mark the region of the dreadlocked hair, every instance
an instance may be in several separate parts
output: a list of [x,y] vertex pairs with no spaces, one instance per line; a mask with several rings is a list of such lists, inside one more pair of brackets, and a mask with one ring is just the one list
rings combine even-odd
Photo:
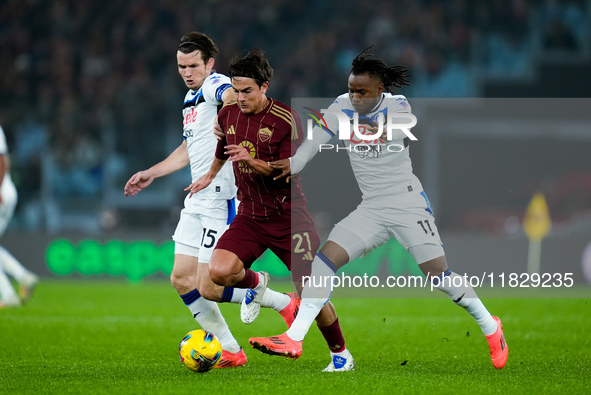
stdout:
[[394,93],[389,87],[401,88],[404,86],[410,86],[409,78],[413,75],[408,74],[409,70],[406,66],[388,66],[381,59],[371,58],[374,55],[369,52],[373,45],[366,49],[355,58],[352,63],[352,68],[350,73],[354,75],[360,75],[366,73],[368,73],[371,78],[379,78],[382,82],[387,92]]
[[231,63],[229,69],[229,77],[245,77],[254,79],[259,87],[265,82],[270,81],[273,75],[273,69],[265,56],[264,51],[258,48],[253,48],[243,58],[234,58]]

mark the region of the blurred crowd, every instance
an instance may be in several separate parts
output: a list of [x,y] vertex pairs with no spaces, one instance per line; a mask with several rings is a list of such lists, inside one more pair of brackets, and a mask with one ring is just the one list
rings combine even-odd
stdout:
[[21,207],[40,199],[43,191],[54,196],[96,197],[104,193],[107,173],[116,187],[121,187],[129,175],[163,158],[182,139],[180,110],[185,88],[177,74],[175,56],[178,39],[190,30],[202,31],[214,39],[220,49],[216,70],[224,73],[231,58],[253,47],[264,48],[276,71],[269,95],[288,103],[291,97],[333,97],[346,91],[345,78],[353,58],[366,47],[374,45],[373,52],[390,63],[405,64],[413,73],[412,86],[402,92],[410,97],[478,97],[478,79],[485,77],[519,78],[527,74],[533,57],[541,51],[558,51],[587,57],[590,49],[591,0],[546,1],[504,0],[477,1],[461,0],[292,1],[288,0],[227,1],[219,0],[188,1],[162,0],[107,1],[89,0],[4,0],[0,5],[0,122],[6,131],[12,153],[14,178],[21,196]]

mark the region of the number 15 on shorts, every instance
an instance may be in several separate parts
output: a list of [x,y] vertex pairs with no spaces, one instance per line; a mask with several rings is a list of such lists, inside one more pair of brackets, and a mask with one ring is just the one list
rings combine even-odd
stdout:
[[216,241],[216,237],[217,231],[210,229],[203,228],[201,243],[201,246],[206,248],[210,248],[214,246]]

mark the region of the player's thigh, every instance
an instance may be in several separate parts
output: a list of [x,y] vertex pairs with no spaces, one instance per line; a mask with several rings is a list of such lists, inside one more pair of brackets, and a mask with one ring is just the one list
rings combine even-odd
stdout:
[[[216,215],[221,211],[214,205],[218,202],[212,202],[212,207],[208,210],[206,214],[196,214],[184,209],[181,212],[179,222],[172,239],[179,245],[193,247],[194,249],[193,253],[199,258],[199,262],[208,263],[219,239],[228,228],[227,221],[227,216],[222,211],[221,215]],[[225,203],[223,202],[225,208]]]
[[337,224],[329,235],[328,240],[343,248],[346,252],[350,261],[354,260],[369,253],[374,249],[384,244],[390,236],[387,229],[384,224],[380,215],[361,205]]
[[261,226],[257,221],[248,218],[244,216],[237,216],[232,222],[229,227],[220,238],[211,259],[210,264],[214,263],[216,267],[223,265],[223,257],[224,253],[217,253],[218,249],[229,252],[236,256],[245,268],[250,268],[256,259],[263,254],[268,247],[263,241],[261,237],[263,233]]
[[182,253],[184,251],[176,248],[179,243],[175,243],[175,251],[173,268],[171,274],[171,279],[174,284],[183,287],[189,287],[193,284],[196,288],[197,282],[198,257]]
[[202,229],[199,247],[199,263],[209,263],[218,242],[224,233],[228,230],[229,226],[224,218],[220,218],[207,216],[202,216],[201,221]]
[[197,252],[193,252],[194,256],[198,256],[201,237],[202,237],[203,229],[199,215],[191,214],[187,209],[183,209],[180,214],[180,218],[172,238],[175,242],[175,254],[178,246],[188,246],[193,248]]
[[[422,263],[434,258],[433,254],[443,255],[443,249],[441,239],[428,200],[423,193],[415,193],[398,200],[396,207],[389,208],[382,213],[384,219],[388,224],[388,230],[399,242],[406,249],[414,253],[417,263]],[[435,247],[426,247],[424,251],[413,246],[430,245]]]
[[284,217],[290,221],[281,225],[281,220],[266,229],[269,247],[285,265],[292,274],[292,277],[297,289],[300,285],[302,276],[309,276],[311,273],[311,265],[315,255],[320,246],[320,239],[314,222],[306,209],[301,207],[296,207],[290,211],[288,216]]

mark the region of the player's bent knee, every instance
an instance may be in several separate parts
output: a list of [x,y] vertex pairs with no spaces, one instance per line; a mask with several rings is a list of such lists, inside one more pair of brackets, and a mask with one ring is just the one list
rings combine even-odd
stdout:
[[441,256],[430,260],[423,263],[419,265],[420,268],[424,275],[428,277],[435,277],[440,275],[448,270],[447,262],[446,261],[445,256]]
[[227,272],[216,266],[210,265],[209,270],[209,274],[212,282],[220,286],[227,286],[232,285],[234,284],[230,284],[231,276]]
[[179,294],[183,294],[192,290],[195,289],[196,284],[193,283],[190,278],[177,276],[173,273],[170,277],[171,284],[172,284]]
[[223,292],[223,288],[218,285],[213,283],[209,278],[205,279],[201,279],[198,284],[198,288],[202,296],[206,299],[218,302],[221,301],[222,296]]

